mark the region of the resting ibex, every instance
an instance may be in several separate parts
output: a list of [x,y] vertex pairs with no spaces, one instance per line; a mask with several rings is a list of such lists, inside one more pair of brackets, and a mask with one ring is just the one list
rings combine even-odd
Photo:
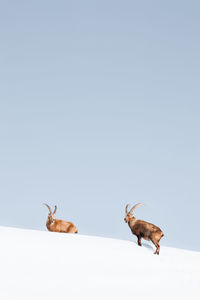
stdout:
[[143,205],[140,203],[138,204],[136,204],[128,213],[128,208],[129,204],[127,205],[126,206],[126,215],[124,220],[127,224],[128,221],[128,224],[133,234],[137,236],[138,240],[138,245],[141,246],[142,246],[141,242],[141,238],[144,238],[145,240],[149,240],[153,242],[153,243],[156,247],[156,252],[155,250],[154,254],[159,254],[160,248],[159,242],[160,240],[164,235],[160,228],[150,223],[146,222],[142,220],[138,220],[134,217],[132,213],[138,206]]
[[56,205],[53,214],[52,211],[49,205],[45,204],[44,204],[49,210],[49,212],[48,217],[46,222],[46,226],[48,230],[53,232],[68,233],[78,233],[78,231],[74,224],[70,222],[57,219],[55,219],[54,215],[55,215],[57,208],[57,206]]

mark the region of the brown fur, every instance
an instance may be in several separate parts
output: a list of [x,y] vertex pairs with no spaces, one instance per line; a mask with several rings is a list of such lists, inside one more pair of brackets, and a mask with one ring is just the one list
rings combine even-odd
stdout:
[[142,247],[141,240],[143,238],[146,240],[150,240],[156,247],[156,252],[155,250],[154,254],[159,254],[160,248],[159,242],[160,240],[164,235],[160,228],[152,224],[142,220],[138,220],[134,217],[132,213],[134,209],[140,205],[141,204],[136,204],[128,213],[128,204],[126,207],[126,211],[125,222],[128,223],[129,226],[133,234],[137,236],[138,240],[138,245]]
[[46,226],[48,230],[53,232],[68,233],[78,233],[78,231],[75,225],[71,222],[66,221],[57,219],[54,218],[57,209],[56,205],[53,214],[52,211],[50,207],[46,204],[45,204],[49,210],[49,212],[48,217],[46,222]]

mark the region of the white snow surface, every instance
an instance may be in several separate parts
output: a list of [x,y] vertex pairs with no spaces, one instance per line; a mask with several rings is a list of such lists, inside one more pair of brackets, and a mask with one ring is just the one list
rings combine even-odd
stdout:
[[93,300],[120,299],[169,299],[200,299],[200,252],[190,251],[166,247],[161,246],[160,256],[153,255],[154,250],[149,243],[140,248],[135,242],[135,236],[133,242],[129,241],[89,236],[54,233],[42,231],[27,230],[4,227],[0,227],[1,246],[0,251],[0,296],[1,300],[66,299],[74,300],[81,299]]

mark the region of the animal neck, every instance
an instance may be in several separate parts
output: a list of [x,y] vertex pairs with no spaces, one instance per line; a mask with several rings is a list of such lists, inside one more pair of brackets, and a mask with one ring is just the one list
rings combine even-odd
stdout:
[[52,218],[51,220],[47,219],[46,224],[47,228],[48,228],[54,223],[55,219]]
[[136,218],[134,217],[130,219],[128,223],[129,227],[131,227],[135,224],[136,220]]

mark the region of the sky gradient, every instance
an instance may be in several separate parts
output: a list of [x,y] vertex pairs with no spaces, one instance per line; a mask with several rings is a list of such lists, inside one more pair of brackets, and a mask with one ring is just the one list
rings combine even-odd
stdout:
[[157,1],[39,1],[2,1],[0,5],[0,165],[0,225],[46,230],[47,207],[42,206],[43,201],[58,206],[57,217],[73,221],[79,229],[79,233],[134,240],[127,225],[123,221],[126,203],[133,205],[141,201],[145,206],[135,210],[135,216],[160,226],[165,235],[161,244],[189,249],[200,250],[199,230],[200,226],[199,212],[200,208],[200,142],[199,138],[200,120],[200,32],[199,1],[168,1],[164,3]]

